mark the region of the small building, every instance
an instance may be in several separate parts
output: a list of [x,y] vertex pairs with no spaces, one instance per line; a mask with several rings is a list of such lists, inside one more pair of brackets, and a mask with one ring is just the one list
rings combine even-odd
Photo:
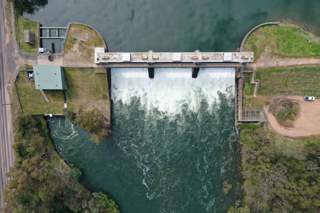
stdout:
[[35,85],[36,89],[41,90],[66,90],[67,88],[66,82],[65,80],[63,68],[59,66],[49,65],[37,65],[33,67],[34,73]]
[[35,41],[35,37],[34,33],[29,30],[24,30],[24,41],[29,44],[32,45],[33,45]]

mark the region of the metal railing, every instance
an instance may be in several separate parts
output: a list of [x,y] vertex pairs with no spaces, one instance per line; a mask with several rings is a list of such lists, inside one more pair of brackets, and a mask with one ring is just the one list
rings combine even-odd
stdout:
[[239,118],[239,122],[256,123],[260,122],[264,122],[266,120],[265,118],[264,111],[261,109],[254,109],[246,108],[242,110],[240,120]]

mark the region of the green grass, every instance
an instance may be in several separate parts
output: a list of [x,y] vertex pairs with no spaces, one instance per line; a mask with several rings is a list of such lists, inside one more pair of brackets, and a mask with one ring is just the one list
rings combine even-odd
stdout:
[[[21,50],[27,53],[33,53],[33,54],[37,53],[39,38],[39,23],[26,18],[22,16],[16,16],[16,32],[17,42]],[[24,30],[29,30],[34,33],[35,37],[35,41],[33,45],[31,45],[25,42],[24,39]]]
[[244,95],[248,96],[252,96],[254,91],[254,87],[251,83],[251,75],[253,74],[248,73],[244,73],[244,85],[243,92],[244,90]]
[[108,130],[110,122],[110,106],[108,84],[106,72],[104,69],[70,68],[65,69],[66,80],[68,84],[68,89],[66,93],[68,106],[69,116],[74,123],[86,130],[91,134],[91,139],[96,143],[102,142],[102,139],[108,136],[109,132]]
[[[105,72],[101,69],[71,68],[65,68],[64,72],[68,87],[66,93],[69,112],[70,111],[77,113],[81,110],[90,110],[96,108],[103,112],[108,117],[110,114],[110,107],[107,76]],[[21,71],[16,82],[16,91],[21,104],[22,111],[27,114],[45,114],[49,113],[56,114],[63,114],[63,106],[64,100],[62,91],[44,91],[49,100],[49,104],[45,101],[39,90],[35,90],[34,81],[29,81],[24,71]]]
[[270,47],[273,54],[285,57],[311,57],[320,56],[320,40],[310,33],[305,31],[301,28],[295,25],[287,24],[282,24],[279,26],[266,26],[261,28],[256,31],[250,36],[245,44],[245,50],[254,51],[256,59],[258,58],[265,49],[266,47]]
[[63,114],[63,95],[62,91],[46,91],[45,93],[49,100],[49,104],[45,101],[39,90],[35,90],[34,81],[29,81],[26,75],[22,70],[19,74],[15,84],[16,86],[16,90],[21,106],[23,113],[28,114],[40,115],[49,113],[56,114]]
[[105,110],[109,109],[110,104],[109,101],[108,83],[107,79],[106,72],[102,72],[102,69],[72,68],[65,68],[65,75],[68,86],[68,90],[66,91],[68,106],[69,110],[75,112],[79,111],[81,107],[99,107]]
[[251,84],[251,78],[252,74],[250,73],[244,73],[244,79],[243,96],[243,104],[245,108],[262,108],[264,105],[265,100],[260,100],[254,97],[253,94],[254,90],[254,86],[255,85]]
[[320,97],[320,86],[319,82],[320,78],[320,67],[312,66],[310,67],[295,67],[275,68],[261,69],[257,71],[257,78],[260,82],[258,93],[260,95],[268,96],[289,95],[302,95],[300,96],[308,95]]

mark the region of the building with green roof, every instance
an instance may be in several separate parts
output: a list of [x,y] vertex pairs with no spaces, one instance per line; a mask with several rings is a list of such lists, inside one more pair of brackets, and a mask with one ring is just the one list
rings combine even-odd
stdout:
[[33,66],[35,85],[36,89],[43,90],[66,90],[67,88],[66,82],[65,80],[63,68],[59,66],[49,65],[37,65]]

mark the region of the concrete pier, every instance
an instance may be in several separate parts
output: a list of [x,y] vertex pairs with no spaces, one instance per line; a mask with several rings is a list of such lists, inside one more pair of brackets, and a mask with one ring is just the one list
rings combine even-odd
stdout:
[[151,52],[153,51],[145,52],[106,52],[104,48],[98,48],[95,48],[94,59],[95,64],[99,65],[110,64],[124,64],[128,63],[132,64],[139,63],[149,64],[158,63],[238,63],[242,64],[247,63],[252,63],[254,59],[254,55],[253,52],[202,52],[198,51],[192,52]]

